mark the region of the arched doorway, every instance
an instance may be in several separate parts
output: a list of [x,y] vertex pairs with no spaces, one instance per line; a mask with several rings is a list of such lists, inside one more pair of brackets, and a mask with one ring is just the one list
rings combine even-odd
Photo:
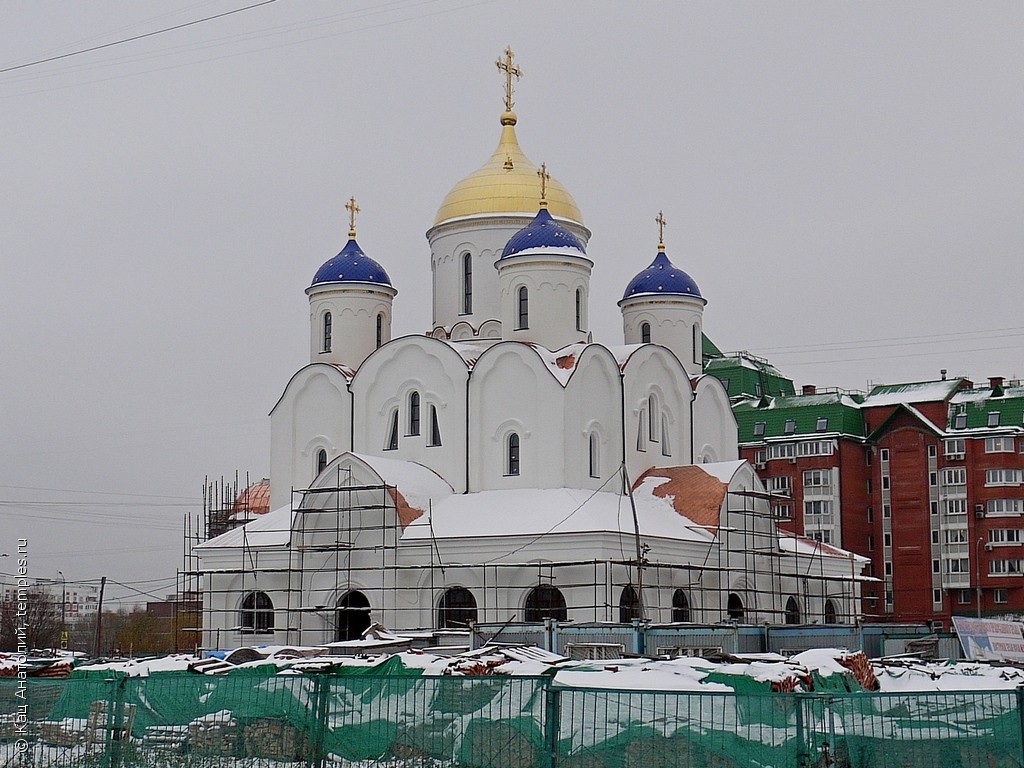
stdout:
[[743,621],[745,615],[745,611],[743,601],[737,593],[730,593],[728,597],[727,608],[727,614],[729,619],[735,621]]
[[619,623],[629,623],[636,619],[643,619],[643,613],[642,606],[637,592],[632,585],[627,585],[623,589],[620,595],[619,606]]
[[342,641],[355,640],[361,638],[363,633],[370,625],[370,602],[361,591],[353,590],[344,595],[337,604],[335,641]]
[[672,622],[687,622],[691,621],[691,614],[689,602],[685,592],[681,589],[677,589],[673,594],[672,603]]
[[558,589],[548,584],[542,584],[532,590],[528,595],[525,602],[525,610],[524,621],[529,622],[539,622],[546,618],[551,618],[564,623],[567,619],[567,609],[564,597]]
[[785,609],[784,622],[788,625],[796,625],[801,623],[801,615],[799,606],[795,598],[791,596],[788,598]]
[[468,589],[461,587],[452,587],[444,593],[439,604],[437,624],[438,628],[449,628],[464,629],[477,621],[477,605],[474,596]]

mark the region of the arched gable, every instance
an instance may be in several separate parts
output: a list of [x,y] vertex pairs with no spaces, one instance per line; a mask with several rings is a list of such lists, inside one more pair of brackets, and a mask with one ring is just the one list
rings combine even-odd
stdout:
[[718,379],[710,375],[703,375],[698,378],[694,387],[693,434],[694,462],[701,463],[706,457],[713,461],[731,461],[739,458],[737,424],[732,410],[727,391]]
[[[618,473],[622,455],[621,377],[617,360],[607,348],[599,344],[588,344],[577,357],[574,368],[565,388],[565,428],[563,438],[563,454],[571,459],[566,463],[566,486],[582,488],[596,488],[604,486],[605,490],[618,491],[621,484],[614,482],[604,485],[610,476]],[[597,477],[591,477],[591,435],[596,441]]]

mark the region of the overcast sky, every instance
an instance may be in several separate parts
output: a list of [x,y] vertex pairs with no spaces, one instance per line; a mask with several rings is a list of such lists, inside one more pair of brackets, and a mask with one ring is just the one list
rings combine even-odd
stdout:
[[[745,349],[767,357],[798,382],[847,388],[937,378],[940,368],[975,379],[1024,376],[1024,269],[1024,2],[744,2],[668,3],[400,0],[385,3],[278,0],[260,7],[93,52],[0,73],[0,552],[12,552],[17,536],[30,539],[32,575],[80,581],[111,577],[110,598],[169,593],[181,558],[181,518],[199,512],[203,477],[269,472],[269,412],[291,374],[308,361],[308,284],[314,273],[346,241],[345,201],[353,194],[360,203],[359,243],[388,270],[397,289],[394,334],[420,333],[430,327],[429,251],[424,234],[449,188],[488,159],[498,140],[503,81],[493,62],[511,44],[525,73],[515,95],[520,145],[572,192],[593,235],[592,323],[596,341],[622,343],[618,301],[626,284],[656,254],[658,210],[665,211],[668,256],[695,279],[708,301],[704,329],[723,350]],[[0,14],[0,70],[240,9],[255,0],[36,2],[6,3]]]

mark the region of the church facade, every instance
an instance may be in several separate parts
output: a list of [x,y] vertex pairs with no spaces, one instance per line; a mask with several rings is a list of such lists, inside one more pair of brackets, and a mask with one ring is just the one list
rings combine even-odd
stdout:
[[271,413],[271,513],[199,545],[206,648],[252,643],[311,644],[353,639],[373,620],[395,630],[465,626],[472,622],[559,621],[853,621],[862,558],[778,531],[771,516],[768,496],[749,464],[739,460],[735,419],[723,384],[702,371],[703,298],[693,278],[672,263],[661,235],[653,261],[628,284],[619,303],[624,337],[615,344],[597,343],[589,330],[590,302],[589,231],[569,191],[526,158],[516,137],[511,84],[517,70],[505,52],[506,98],[497,149],[483,167],[451,188],[428,231],[432,276],[432,321],[429,333],[392,338],[392,307],[398,292],[386,269],[363,251],[356,239],[356,201],[351,199],[348,243],[318,269],[308,289],[311,362],[293,375]]

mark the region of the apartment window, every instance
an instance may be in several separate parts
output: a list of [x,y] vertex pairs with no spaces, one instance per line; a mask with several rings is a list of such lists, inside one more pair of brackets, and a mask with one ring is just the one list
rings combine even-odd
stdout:
[[869,496],[873,493],[873,482],[871,478],[868,478],[866,482],[866,491]]
[[946,486],[966,485],[966,469],[963,467],[955,467],[953,468],[947,468],[942,470],[942,484]]
[[754,436],[763,436],[765,431],[765,422],[756,422],[754,425],[753,432]]
[[873,523],[874,517],[873,511],[873,507],[868,506],[866,512],[866,518],[868,523]]
[[432,405],[430,407],[430,438],[428,444],[429,447],[434,447],[442,445],[439,427],[439,421],[436,406]]
[[1000,412],[996,411],[988,412],[987,419],[987,427],[995,427],[999,426],[1000,422]]
[[827,430],[828,426],[828,418],[818,418],[816,421],[816,432],[823,432]]
[[520,473],[520,439],[518,433],[511,433],[507,439],[507,450],[506,475],[511,476],[518,476]]
[[791,519],[792,516],[791,505],[787,504],[780,504],[775,506],[775,514],[777,518],[784,519]]
[[799,456],[825,456],[833,454],[835,445],[833,440],[816,440],[814,441],[804,441],[797,444],[797,452]]
[[991,516],[1009,515],[1019,515],[1024,514],[1024,499],[993,499],[988,501],[987,508],[987,514]]
[[827,493],[831,492],[831,470],[807,470],[803,472],[803,485],[805,489],[813,489],[819,493]]
[[933,574],[939,574],[941,571],[941,561],[938,559],[932,559],[932,570]]
[[937,445],[929,445],[927,449],[929,458],[937,458]]
[[883,491],[890,489],[890,476],[887,474],[883,474],[881,478],[881,487]]
[[1006,604],[1008,601],[1008,590],[1004,588],[998,588],[993,591],[993,597],[994,603],[999,604]]
[[768,459],[774,459],[795,458],[795,445],[792,443],[774,443],[768,446]]
[[985,453],[1004,453],[1015,452],[1014,438],[1010,436],[1003,436],[1001,437],[993,437],[985,439]]
[[892,576],[893,572],[893,563],[887,560],[884,564],[884,576]]
[[967,589],[962,589],[958,591],[958,603],[961,605],[969,605],[972,600],[972,594],[971,590]]
[[755,454],[755,461],[758,463],[764,463],[766,460],[766,452],[763,450],[758,450]]
[[794,434],[796,429],[795,420],[790,419],[785,422],[784,430],[785,434]]
[[[648,344],[646,343],[651,343],[651,327],[649,323],[645,322],[641,324],[640,329],[641,343]],[[726,389],[728,389],[728,384],[725,384]]]
[[890,454],[889,449],[883,447],[880,451],[880,460],[883,462],[888,462]]
[[991,469],[986,471],[986,486],[995,486],[1020,485],[1022,481],[1022,470],[1018,469]]
[[946,439],[944,442],[944,456],[948,458],[962,458],[965,454],[965,444],[966,442],[964,438],[956,438],[952,439]]
[[954,418],[954,429],[965,429],[966,427],[967,418],[966,414],[957,414]]
[[330,352],[332,347],[332,315],[330,312],[326,312],[323,317],[323,337],[322,352]]
[[991,575],[1018,575],[1022,573],[1022,561],[1018,559],[1008,559],[1004,560],[990,560],[988,573]]
[[810,538],[815,541],[826,544],[830,544],[832,540],[831,530],[817,530],[809,533]]
[[867,535],[867,551],[874,551],[874,535]]
[[892,547],[892,540],[890,532],[883,532],[883,546],[887,548]]
[[970,574],[969,559],[967,558],[952,558],[947,560],[947,573],[952,574]]
[[931,530],[931,541],[933,545],[938,545],[940,542],[940,532],[937,530]]
[[941,589],[933,589],[933,603],[937,604],[941,604],[943,602]]
[[418,392],[414,391],[410,393],[408,403],[409,407],[408,436],[415,436],[420,434],[420,396]]
[[808,516],[821,515],[827,515],[832,513],[832,504],[831,500],[804,501],[804,514]]
[[946,530],[946,544],[963,544],[967,543],[967,529],[957,528],[959,529],[952,529]]
[[462,279],[463,285],[463,302],[462,313],[467,315],[472,313],[472,308],[473,288],[472,283],[473,271],[472,258],[471,254],[467,252],[462,255],[463,269]]
[[988,541],[993,544],[1009,544],[1020,543],[1022,540],[1021,533],[1023,532],[1019,529],[995,529],[988,532]]
[[937,501],[929,501],[930,515],[938,515],[939,511],[939,506]]
[[516,329],[521,330],[528,329],[529,325],[529,307],[528,290],[524,285],[518,289],[518,301],[517,324]]
[[882,504],[882,515],[883,519],[887,518],[891,518],[891,504]]
[[964,498],[951,498],[943,501],[944,511],[946,515],[966,515],[967,511],[967,500]]
[[768,487],[771,492],[776,493],[782,493],[789,495],[792,489],[792,478],[789,476],[780,476],[778,477],[773,477],[768,479]]

